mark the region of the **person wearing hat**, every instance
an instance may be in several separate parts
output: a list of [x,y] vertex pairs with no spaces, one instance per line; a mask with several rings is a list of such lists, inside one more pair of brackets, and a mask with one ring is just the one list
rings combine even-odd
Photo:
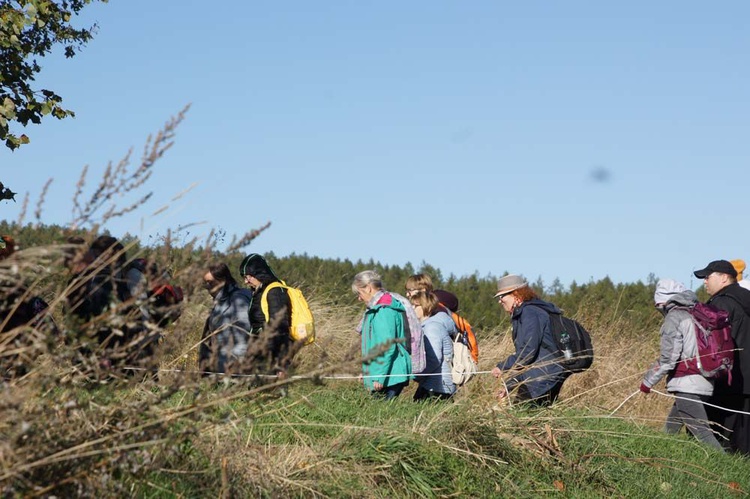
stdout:
[[750,291],[741,287],[737,282],[737,271],[730,261],[724,260],[717,260],[709,263],[705,268],[695,271],[694,275],[704,281],[704,287],[710,298],[707,303],[729,313],[733,337],[737,350],[731,377],[731,384],[724,380],[716,380],[714,387],[714,392],[709,401],[710,404],[740,412],[730,412],[707,405],[707,413],[710,421],[719,425],[719,430],[729,439],[723,444],[733,451],[750,455],[750,394]]
[[556,400],[567,375],[562,366],[556,362],[558,351],[552,334],[549,313],[562,313],[554,304],[541,300],[529,286],[526,280],[518,275],[506,275],[498,280],[498,291],[494,296],[506,312],[511,316],[513,340],[516,352],[498,363],[491,373],[498,379],[507,371],[512,371],[509,379],[506,380],[506,388],[502,388],[498,394],[500,399],[507,397],[509,391],[516,389],[516,401],[528,401],[539,406],[548,406]]
[[[276,286],[267,291],[267,287],[273,282],[282,282],[275,274],[265,259],[259,254],[253,253],[246,256],[242,261],[239,267],[239,271],[244,280],[245,284],[251,288],[253,297],[249,312],[252,329],[252,340],[247,353],[247,362],[259,372],[269,372],[284,375],[289,366],[293,352],[292,346],[293,342],[289,333],[291,322],[291,302],[286,288],[282,286]],[[268,316],[267,320],[262,308],[263,297],[266,293]]]
[[663,377],[667,375],[667,391],[677,397],[666,419],[665,428],[666,433],[678,433],[683,426],[701,442],[718,449],[723,449],[708,424],[708,419],[704,405],[713,393],[713,381],[700,374],[681,373],[675,370],[679,363],[687,359],[695,358],[698,354],[698,350],[692,314],[687,310],[698,302],[696,294],[681,283],[671,279],[661,279],[657,282],[654,297],[655,308],[664,315],[664,321],[660,331],[660,357],[645,374],[640,386],[640,391],[647,394]]

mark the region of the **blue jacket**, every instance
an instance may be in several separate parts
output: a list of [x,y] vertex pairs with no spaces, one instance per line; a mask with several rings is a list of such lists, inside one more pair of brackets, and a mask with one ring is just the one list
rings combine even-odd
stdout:
[[508,382],[509,389],[523,382],[532,398],[543,396],[558,384],[565,380],[566,374],[563,368],[555,361],[558,357],[558,351],[552,335],[548,312],[560,313],[559,309],[553,304],[539,299],[533,299],[522,303],[513,310],[512,317],[512,335],[516,352],[497,365],[501,370],[520,369],[519,373]]
[[[453,354],[453,343],[450,335],[456,333],[456,327],[451,317],[443,311],[425,319],[422,323],[425,341],[426,361],[426,369],[416,379],[420,387],[431,392],[446,394],[452,394],[456,392],[456,387],[452,380],[451,369]],[[433,374],[430,376],[424,375]]]
[[373,303],[369,303],[364,315],[363,326],[361,334],[361,350],[363,358],[367,360],[362,365],[365,387],[370,390],[374,389],[373,383],[378,382],[386,387],[408,381],[412,373],[411,357],[404,346],[406,321],[404,306],[397,300],[387,293],[378,300],[373,299]]

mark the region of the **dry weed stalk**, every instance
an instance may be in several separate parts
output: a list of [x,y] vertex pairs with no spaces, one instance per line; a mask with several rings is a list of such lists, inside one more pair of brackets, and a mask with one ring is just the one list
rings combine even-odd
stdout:
[[37,226],[41,225],[41,219],[43,206],[50,186],[54,180],[51,178],[49,178],[43,187],[42,191],[39,198],[35,212],[35,217]]
[[[191,105],[187,105],[175,116],[171,118],[155,136],[150,135],[146,142],[140,164],[134,169],[130,169],[130,160],[132,153],[132,148],[115,166],[111,161],[107,166],[99,184],[87,200],[82,200],[89,166],[84,167],[76,187],[76,191],[73,200],[73,219],[71,223],[72,229],[88,225],[92,226],[105,224],[110,219],[122,216],[135,210],[145,204],[152,197],[152,192],[145,194],[129,205],[121,207],[114,201],[114,197],[121,197],[135,192],[142,187],[152,174],[152,169],[158,159],[174,144],[173,140],[176,129],[183,120]],[[98,218],[97,215],[101,210],[105,210]]]
[[24,196],[19,214],[16,223],[17,226],[22,226],[25,219],[29,203],[29,199],[30,195],[27,191]]

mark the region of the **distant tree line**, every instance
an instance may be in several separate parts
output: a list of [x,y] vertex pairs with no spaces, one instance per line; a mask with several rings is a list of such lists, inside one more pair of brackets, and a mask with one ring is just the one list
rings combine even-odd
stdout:
[[[451,291],[459,297],[461,314],[471,321],[480,334],[488,334],[492,331],[503,330],[509,326],[509,318],[501,310],[493,296],[496,291],[496,281],[499,276],[474,274],[466,276],[444,276],[440,270],[423,261],[418,267],[410,263],[403,265],[385,265],[375,261],[323,258],[300,253],[281,257],[268,252],[265,256],[278,276],[291,284],[300,286],[306,294],[326,305],[351,309],[357,306],[356,298],[351,291],[352,276],[363,270],[373,269],[380,273],[387,289],[403,294],[406,279],[417,272],[429,274],[437,287]],[[610,324],[616,327],[627,325],[627,331],[652,329],[659,325],[660,317],[653,307],[653,293],[657,278],[650,274],[646,280],[629,283],[614,283],[609,277],[584,283],[572,282],[567,288],[556,278],[549,286],[540,278],[530,284],[541,297],[558,305],[565,313],[601,327]],[[19,226],[6,222],[0,222],[0,233],[13,235],[23,248],[63,243],[71,236],[85,237],[85,231],[73,231],[56,225]],[[179,274],[180,267],[195,263],[201,250],[191,247],[186,249],[169,248],[169,257],[178,277],[187,289],[192,289],[200,276]],[[129,256],[147,256],[162,251],[157,237],[155,243],[147,246],[132,238],[126,237],[122,240],[130,245]],[[235,274],[243,255],[239,252],[227,255],[213,251],[209,259],[226,261]],[[705,292],[700,288],[698,297],[705,299]]]

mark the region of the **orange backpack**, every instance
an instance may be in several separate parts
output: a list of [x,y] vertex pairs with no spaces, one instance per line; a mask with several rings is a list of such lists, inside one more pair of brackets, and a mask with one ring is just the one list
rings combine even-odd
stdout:
[[469,322],[455,312],[450,312],[455,323],[462,342],[469,348],[471,356],[475,363],[478,363],[479,350],[477,341],[475,335]]

